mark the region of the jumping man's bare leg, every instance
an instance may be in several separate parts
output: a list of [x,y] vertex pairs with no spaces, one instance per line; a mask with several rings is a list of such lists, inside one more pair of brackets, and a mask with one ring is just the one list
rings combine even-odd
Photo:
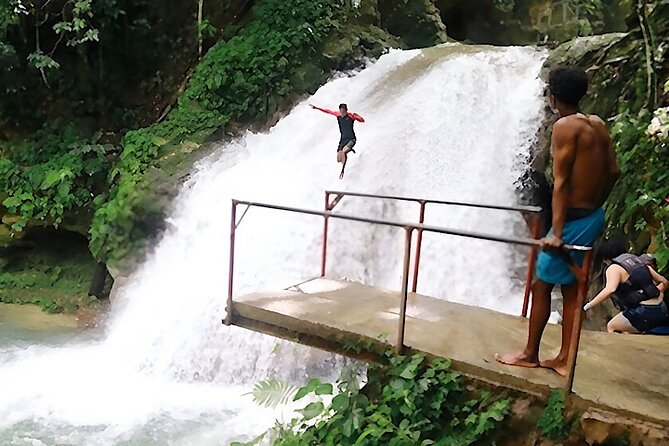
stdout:
[[339,153],[343,153],[343,162],[341,172],[339,178],[339,179],[343,179],[346,165],[347,159],[347,152],[345,151],[343,151]]
[[553,286],[538,279],[534,283],[532,289],[532,304],[530,317],[527,343],[524,350],[517,353],[501,354],[499,353],[495,354],[495,359],[499,362],[505,364],[526,367],[539,367],[539,348],[542,335],[550,315],[550,296]]

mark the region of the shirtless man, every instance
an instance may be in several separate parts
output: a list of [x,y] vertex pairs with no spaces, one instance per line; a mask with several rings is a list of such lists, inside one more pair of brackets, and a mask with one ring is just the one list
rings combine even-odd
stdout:
[[348,152],[356,153],[353,149],[356,143],[356,136],[353,129],[354,123],[355,121],[362,122],[366,121],[359,115],[355,113],[349,113],[346,104],[340,104],[338,112],[318,107],[311,105],[312,108],[337,117],[340,133],[340,139],[337,151],[337,161],[343,164],[339,179],[343,179],[347,159]]
[[[542,241],[544,249],[537,258],[536,279],[532,287],[532,306],[529,324],[528,340],[524,350],[518,353],[495,355],[496,360],[505,364],[527,367],[544,367],[552,369],[561,375],[566,376],[571,333],[576,309],[578,284],[559,249],[565,244],[592,246],[604,229],[604,212],[602,208],[619,176],[619,170],[611,140],[606,125],[598,116],[580,114],[579,104],[588,87],[587,74],[581,69],[570,67],[561,67],[551,71],[549,79],[549,101],[552,109],[557,110],[561,118],[553,126],[551,148],[553,163],[554,188],[552,198],[552,229]],[[542,335],[550,314],[551,292],[555,285],[560,285],[563,299],[562,345],[557,357],[548,361],[539,362],[539,348]],[[584,253],[569,253],[576,264],[582,264]]]

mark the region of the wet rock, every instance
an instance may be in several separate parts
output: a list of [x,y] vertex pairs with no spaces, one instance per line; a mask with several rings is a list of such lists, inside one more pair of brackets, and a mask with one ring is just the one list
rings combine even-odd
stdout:
[[609,412],[593,409],[585,413],[580,420],[585,439],[589,445],[614,444],[624,444],[630,446],[664,446],[669,444],[669,428],[652,422],[633,419]]
[[590,77],[590,88],[582,104],[584,112],[597,114],[605,119],[616,114],[618,107],[618,102],[623,96],[622,85],[636,73],[630,71],[627,63],[632,56],[640,51],[639,42],[626,33],[615,33],[598,36],[579,38],[574,39],[558,47],[550,53],[544,65],[542,76],[547,79],[549,70],[559,65],[573,65],[581,67],[587,71]]
[[401,38],[407,47],[414,48],[431,46],[447,41],[446,27],[441,19],[440,12],[436,5],[430,0],[379,0],[378,5],[380,13],[382,26],[392,34]]
[[519,44],[536,44],[542,42],[563,42],[580,35],[622,31],[626,29],[625,19],[630,12],[631,7],[618,0],[604,0],[602,8],[589,10],[574,4],[577,2],[542,0],[474,0],[466,2],[454,0],[435,0],[451,37],[463,41],[504,45]]

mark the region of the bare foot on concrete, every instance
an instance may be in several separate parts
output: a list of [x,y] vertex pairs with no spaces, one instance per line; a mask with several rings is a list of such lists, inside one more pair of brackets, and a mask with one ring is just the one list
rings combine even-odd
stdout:
[[567,363],[566,359],[558,358],[553,358],[555,359],[540,362],[540,367],[551,369],[563,377],[567,376],[568,372]]
[[536,358],[532,358],[523,352],[513,354],[505,354],[495,353],[495,360],[503,364],[524,367],[532,368],[539,367],[539,362]]

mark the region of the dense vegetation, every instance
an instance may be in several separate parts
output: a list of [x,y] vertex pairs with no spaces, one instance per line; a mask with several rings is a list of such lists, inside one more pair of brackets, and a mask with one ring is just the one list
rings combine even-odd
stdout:
[[[665,51],[669,44],[669,3],[656,1],[639,1],[635,16],[636,28],[606,53],[606,57],[612,60],[593,76],[593,89],[606,97],[605,90],[615,86],[615,114],[613,118],[612,136],[615,143],[621,168],[620,180],[608,201],[607,216],[611,232],[621,232],[632,244],[636,252],[649,250],[657,255],[659,268],[664,270],[669,262],[669,204],[665,201],[669,196],[669,141],[667,137],[666,107],[669,103],[669,54]],[[592,108],[597,109],[597,95]],[[622,58],[616,62],[617,55]]]
[[[348,445],[445,446],[466,446],[487,438],[504,419],[510,408],[510,399],[495,397],[484,391],[476,392],[466,391],[462,376],[450,370],[450,361],[441,359],[429,363],[422,354],[408,357],[388,354],[388,365],[371,365],[368,372],[369,382],[361,391],[357,375],[346,368],[335,392],[332,385],[313,380],[293,394],[296,401],[312,395],[311,400],[289,424],[281,425],[245,445],[249,446],[257,444],[266,436],[271,439],[274,446],[309,446],[313,445],[344,446]],[[261,389],[254,394],[265,402],[269,399]],[[328,404],[323,402],[322,395],[333,396]],[[279,400],[285,394],[279,391]]]

